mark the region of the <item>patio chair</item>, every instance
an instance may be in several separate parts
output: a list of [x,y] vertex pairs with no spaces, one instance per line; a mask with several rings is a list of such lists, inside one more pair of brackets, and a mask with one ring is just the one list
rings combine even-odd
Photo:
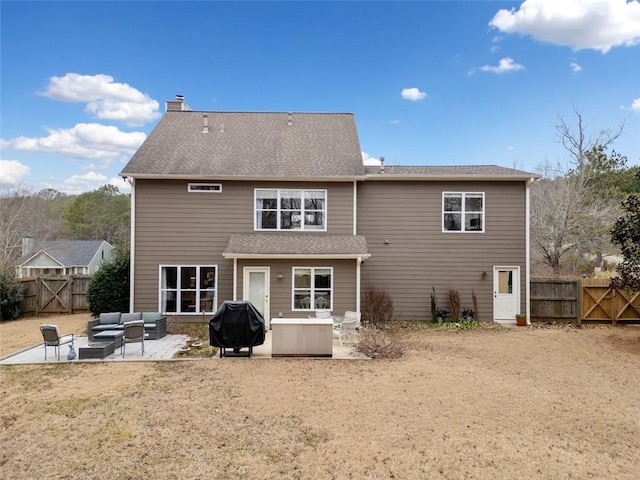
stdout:
[[334,325],[334,335],[338,337],[341,347],[348,341],[355,343],[357,340],[357,332],[358,320],[355,318],[347,318],[346,315],[344,319],[341,323]]
[[351,319],[355,319],[357,323],[356,328],[357,330],[364,328],[361,323],[361,314],[360,312],[352,311],[346,311],[344,315],[344,319],[347,320]]
[[329,310],[316,310],[316,318],[332,318],[331,311]]
[[71,334],[60,336],[57,326],[45,324],[40,326],[43,337],[43,344],[45,351],[45,362],[47,359],[47,346],[54,346],[54,353],[57,352],[58,362],[60,359],[60,345],[69,344],[73,345],[74,339],[74,334]]
[[122,357],[124,358],[126,350],[126,343],[141,343],[142,357],[144,354],[144,337],[145,339],[144,320],[137,320],[135,321],[125,322],[123,325],[123,332],[124,332],[122,344]]

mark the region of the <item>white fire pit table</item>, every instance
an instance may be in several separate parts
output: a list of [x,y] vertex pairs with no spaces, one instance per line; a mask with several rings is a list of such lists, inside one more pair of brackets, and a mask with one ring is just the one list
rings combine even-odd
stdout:
[[270,323],[272,340],[272,356],[299,356],[322,357],[332,357],[333,335],[333,318],[273,318]]

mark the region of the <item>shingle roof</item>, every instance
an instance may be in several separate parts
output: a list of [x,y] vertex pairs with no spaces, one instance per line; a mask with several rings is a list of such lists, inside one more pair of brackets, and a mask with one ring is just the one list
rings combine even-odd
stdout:
[[510,168],[493,165],[471,165],[449,166],[389,166],[385,165],[383,170],[378,166],[368,166],[364,168],[367,176],[367,180],[384,179],[406,179],[411,177],[420,178],[427,178],[436,180],[441,179],[480,180],[486,179],[523,180],[540,177],[535,174]]
[[[364,170],[354,115],[349,113],[276,113],[168,111],[122,171],[121,176],[146,177],[172,176],[198,178],[250,177],[271,178],[335,178],[364,176]],[[203,133],[205,114],[209,133]]]
[[41,251],[44,251],[64,266],[83,266],[88,265],[102,244],[103,240],[61,240],[57,241],[41,241],[36,244],[33,250],[16,261],[16,265],[22,265]]
[[280,234],[232,234],[223,253],[224,258],[261,257],[280,257],[284,258],[322,256],[329,258],[345,258],[370,257],[365,237],[357,235],[319,235],[297,234],[288,232]]

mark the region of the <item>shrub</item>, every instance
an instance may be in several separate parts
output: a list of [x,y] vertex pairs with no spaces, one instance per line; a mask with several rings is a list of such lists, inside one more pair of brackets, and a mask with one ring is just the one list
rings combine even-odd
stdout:
[[0,320],[13,320],[19,318],[22,312],[22,301],[24,297],[24,288],[22,284],[17,278],[14,269],[10,267],[0,267]]
[[129,312],[130,287],[130,276],[129,270],[130,262],[128,253],[119,256],[108,262],[103,263],[99,271],[94,274],[89,284],[87,292],[87,302],[89,309],[95,317],[104,312]]
[[437,316],[438,318],[437,312],[438,310],[437,305],[437,301],[435,288],[433,285],[432,289],[431,296],[430,302],[431,300],[431,314],[433,323],[437,322]]
[[390,340],[388,336],[383,332],[375,329],[365,329],[359,333],[357,346],[357,350],[371,358],[385,359],[392,358],[398,358],[404,354],[405,350],[404,346],[397,342]]
[[460,299],[458,290],[454,287],[449,287],[449,302],[451,310],[452,318],[456,319],[459,317],[460,309]]
[[362,320],[369,325],[379,328],[384,327],[392,320],[394,307],[392,299],[386,290],[372,288],[368,288],[365,292],[363,301],[362,314]]

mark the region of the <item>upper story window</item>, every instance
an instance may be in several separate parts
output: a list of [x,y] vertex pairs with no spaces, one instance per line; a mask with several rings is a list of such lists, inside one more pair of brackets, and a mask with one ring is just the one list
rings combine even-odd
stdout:
[[326,190],[261,189],[255,189],[255,230],[301,230],[322,231],[326,230]]
[[188,183],[188,192],[199,192],[214,193],[218,193],[222,191],[222,184],[206,183]]
[[484,232],[484,192],[443,192],[443,232]]

